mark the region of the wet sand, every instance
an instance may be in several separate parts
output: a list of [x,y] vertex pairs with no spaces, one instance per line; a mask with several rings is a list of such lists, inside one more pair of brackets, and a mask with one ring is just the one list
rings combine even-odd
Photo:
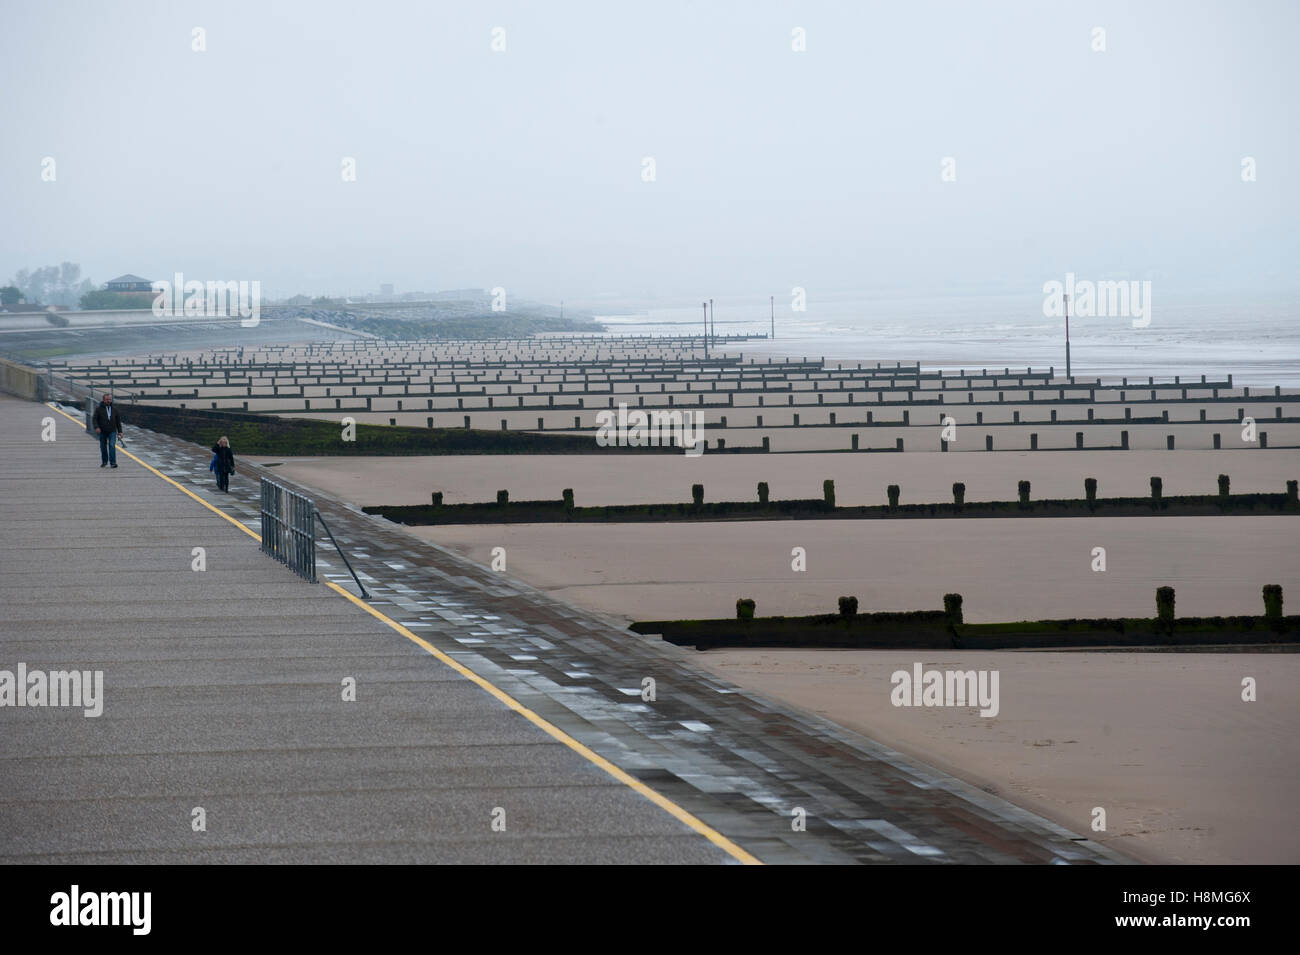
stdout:
[[285,477],[359,504],[428,504],[432,491],[443,491],[446,503],[494,500],[496,489],[508,489],[513,500],[559,499],[564,488],[573,488],[581,506],[690,501],[692,483],[704,483],[706,500],[757,500],[756,482],[768,481],[772,498],[821,498],[823,479],[835,480],[837,502],[844,505],[885,504],[888,484],[900,484],[904,504],[951,501],[953,482],[965,482],[967,501],[1016,499],[1018,480],[1031,480],[1033,497],[1082,498],[1084,477],[1098,477],[1100,497],[1148,495],[1150,476],[1161,476],[1165,495],[1217,494],[1217,475],[1228,473],[1234,492],[1283,492],[1287,480],[1300,478],[1300,451],[1136,451],[1121,452],[1001,453],[849,455],[842,454],[738,455],[499,455],[396,457],[250,457],[257,463],[282,462],[276,470]]
[[[1297,864],[1300,860],[1300,830],[1292,822],[1300,793],[1300,695],[1293,690],[1300,678],[1300,654],[934,652],[763,650],[719,650],[691,655],[688,659],[743,687],[794,704],[954,774],[1145,862]],[[890,702],[890,673],[919,661],[928,669],[998,669],[1000,713],[988,719],[969,708],[894,707]],[[1241,701],[1241,680],[1248,675],[1258,680],[1258,701]],[[1095,806],[1106,810],[1106,832],[1091,831]]]
[[[623,621],[732,616],[737,597],[754,597],[760,616],[834,612],[839,595],[857,595],[862,611],[940,609],[944,592],[963,593],[966,619],[975,622],[1102,616],[1154,616],[1156,587],[1175,586],[1180,616],[1262,614],[1261,586],[1278,582],[1286,595],[1300,594],[1300,517],[1255,517],[1129,518],[855,521],[798,521],[607,525],[542,524],[415,527],[410,531],[488,565],[493,547],[506,547],[507,572],[570,602]],[[1091,570],[1094,547],[1106,548],[1106,572]],[[805,548],[807,571],[791,569],[793,547]]]
[[[940,453],[942,432],[937,410],[913,408],[908,426],[902,426],[903,409],[895,407],[877,413],[873,425],[862,422],[866,412],[838,412],[836,425],[829,426],[830,411],[815,406],[803,409],[783,407],[766,409],[759,427],[756,414],[729,415],[726,428],[707,427],[703,433],[709,449],[716,449],[721,438],[728,449],[761,448],[765,437],[772,453],[849,452],[857,435],[860,450],[893,453],[900,438],[907,453]],[[1168,436],[1174,436],[1176,449],[1211,450],[1215,433],[1220,435],[1222,449],[1257,450],[1260,445],[1242,441],[1242,427],[1234,421],[1174,420],[1168,423],[1037,421],[1026,417],[1021,424],[1012,423],[1013,408],[1000,406],[987,414],[984,423],[967,423],[962,416],[967,409],[953,407],[959,423],[948,453],[983,453],[987,436],[992,438],[994,450],[1030,452],[1036,434],[1039,452],[1075,450],[1076,432],[1083,432],[1085,451],[1121,447],[1123,432],[1128,431],[1131,450],[1166,450]],[[359,423],[426,428],[431,416],[437,428],[460,428],[468,416],[472,428],[496,432],[504,420],[511,431],[535,431],[540,417],[548,434],[580,434],[594,444],[599,408],[580,412],[472,411],[413,412],[409,411],[297,412],[252,404],[250,410],[290,417],[340,421],[345,414]],[[1256,418],[1257,430],[1264,433],[1271,449],[1300,447],[1300,424],[1272,419],[1274,406],[1253,407],[1248,404],[1242,409]],[[1215,416],[1235,413],[1236,408],[1212,407]],[[706,423],[720,422],[721,415],[706,411]],[[1158,415],[1160,411],[1136,408],[1135,415]],[[801,419],[799,427],[791,427],[796,411]],[[1026,414],[1043,415],[1042,409],[1026,409]]]

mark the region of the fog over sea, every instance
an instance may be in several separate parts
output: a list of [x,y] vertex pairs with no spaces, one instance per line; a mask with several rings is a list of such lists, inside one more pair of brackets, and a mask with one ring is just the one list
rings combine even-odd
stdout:
[[[775,302],[776,340],[730,344],[726,350],[752,356],[824,357],[830,361],[913,362],[944,369],[1002,367],[1065,368],[1065,321],[1044,315],[1043,295],[1038,289],[1022,294],[955,295],[931,298],[846,294],[821,299],[809,293],[805,312],[793,312],[789,294]],[[1131,318],[1070,316],[1072,371],[1076,377],[1234,375],[1234,385],[1300,387],[1300,293],[1187,296],[1165,302],[1157,283],[1152,296],[1149,326],[1134,329]],[[626,334],[695,334],[703,329],[703,312],[699,304],[646,308],[639,314],[600,315],[600,306],[592,308],[611,332]],[[765,298],[714,299],[714,315],[717,334],[767,334],[770,321],[770,302]]]

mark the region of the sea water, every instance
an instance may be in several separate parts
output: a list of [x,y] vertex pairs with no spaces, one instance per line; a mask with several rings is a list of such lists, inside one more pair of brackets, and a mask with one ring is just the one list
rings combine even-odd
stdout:
[[[789,296],[775,303],[775,339],[726,344],[721,350],[762,360],[773,356],[825,358],[831,361],[904,363],[944,369],[1054,367],[1058,376],[1065,373],[1065,319],[1046,316],[1042,292],[1036,288],[1022,293],[911,297],[847,293],[822,299],[810,294],[804,311],[794,311]],[[1157,286],[1148,325],[1136,328],[1130,316],[1070,318],[1071,370],[1076,377],[1156,376],[1160,378],[1234,375],[1234,385],[1300,387],[1300,293],[1189,296],[1165,303]],[[599,317],[613,334],[699,334],[703,329],[703,312],[699,304],[645,308],[641,313]],[[768,335],[772,311],[767,298],[714,301],[716,333]]]

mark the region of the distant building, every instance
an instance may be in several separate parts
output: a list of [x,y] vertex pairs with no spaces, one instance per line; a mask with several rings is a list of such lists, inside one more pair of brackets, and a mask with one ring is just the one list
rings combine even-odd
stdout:
[[152,281],[131,274],[124,274],[104,284],[104,290],[112,292],[152,292]]
[[380,295],[391,297],[394,292],[394,286],[390,283],[380,285]]

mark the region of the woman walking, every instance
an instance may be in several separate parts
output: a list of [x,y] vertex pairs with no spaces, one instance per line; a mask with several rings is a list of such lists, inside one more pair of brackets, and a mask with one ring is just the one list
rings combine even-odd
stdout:
[[212,448],[214,459],[211,469],[215,470],[218,490],[229,492],[229,477],[234,471],[234,456],[227,437],[223,435]]

